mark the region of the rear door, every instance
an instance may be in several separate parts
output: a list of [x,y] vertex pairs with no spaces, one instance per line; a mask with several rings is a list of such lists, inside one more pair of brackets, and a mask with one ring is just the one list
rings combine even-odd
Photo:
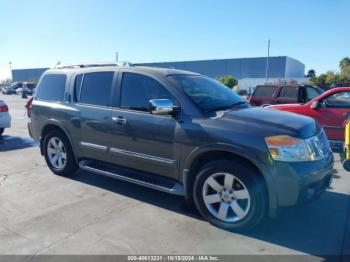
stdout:
[[108,162],[108,157],[107,150],[111,139],[110,132],[111,107],[112,101],[112,93],[115,73],[111,71],[112,72],[94,72],[78,75],[75,80],[75,87],[74,98],[76,101],[76,107],[80,112],[80,119],[79,123],[80,127],[79,140],[78,144],[80,149],[81,155],[86,158],[90,158]]
[[276,90],[278,90],[278,88],[273,86],[257,86],[249,101],[250,101],[250,103],[256,106],[258,106],[269,105],[274,104],[274,98]]
[[279,104],[283,104],[298,103],[299,92],[299,88],[297,87],[286,86],[282,88],[277,99],[277,103]]

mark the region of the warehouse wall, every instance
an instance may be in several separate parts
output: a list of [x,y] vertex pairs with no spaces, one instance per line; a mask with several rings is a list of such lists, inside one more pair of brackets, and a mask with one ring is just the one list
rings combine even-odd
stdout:
[[40,77],[48,68],[37,68],[33,69],[16,69],[12,70],[12,77],[13,81],[17,82],[34,81],[39,79]]
[[[172,68],[174,68],[196,72],[204,74],[214,78],[217,78],[223,75],[232,75],[238,79],[265,78],[266,68],[266,57],[260,57],[257,58],[222,59],[193,61],[167,62],[147,63],[135,64],[138,65]],[[303,78],[305,68],[304,64],[297,60],[286,56],[281,56],[279,57],[269,57],[269,63],[268,78],[284,79],[285,78]],[[35,69],[16,69],[12,71],[14,81],[30,81],[34,79],[38,79],[47,68],[39,68]]]
[[[146,63],[139,64],[139,65],[174,68],[196,72],[204,74],[214,78],[217,78],[223,75],[234,75],[237,79],[250,78],[264,78],[266,73],[266,57],[261,57],[259,58],[224,59],[194,61],[172,62]],[[279,57],[269,57],[269,66],[268,77],[273,78],[285,78],[287,73],[292,77],[304,77],[304,64],[294,59],[284,56]]]

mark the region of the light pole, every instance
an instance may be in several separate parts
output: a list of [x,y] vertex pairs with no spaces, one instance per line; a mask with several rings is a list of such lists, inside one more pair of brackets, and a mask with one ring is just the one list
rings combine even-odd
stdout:
[[117,51],[115,54],[116,63],[118,63],[119,59],[119,55]]
[[267,85],[268,79],[269,62],[270,50],[270,39],[268,39],[268,48],[267,53],[266,66],[265,81],[265,85]]
[[9,64],[10,74],[11,81],[13,79],[12,72],[12,62],[10,60]]

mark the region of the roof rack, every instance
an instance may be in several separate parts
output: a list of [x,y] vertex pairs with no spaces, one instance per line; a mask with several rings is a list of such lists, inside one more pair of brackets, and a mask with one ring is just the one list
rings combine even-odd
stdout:
[[53,68],[58,69],[62,69],[75,68],[79,68],[98,67],[105,67],[114,66],[129,67],[133,66],[133,64],[129,62],[112,62],[110,63],[90,63],[72,64],[63,64],[59,63]]

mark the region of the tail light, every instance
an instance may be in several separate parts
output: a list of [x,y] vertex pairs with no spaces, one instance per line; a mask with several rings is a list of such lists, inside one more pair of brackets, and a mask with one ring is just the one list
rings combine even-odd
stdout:
[[27,113],[28,117],[31,117],[32,107],[33,98],[34,97],[30,98],[27,102],[25,106],[27,109]]
[[0,105],[0,112],[8,112],[8,106],[6,105]]

